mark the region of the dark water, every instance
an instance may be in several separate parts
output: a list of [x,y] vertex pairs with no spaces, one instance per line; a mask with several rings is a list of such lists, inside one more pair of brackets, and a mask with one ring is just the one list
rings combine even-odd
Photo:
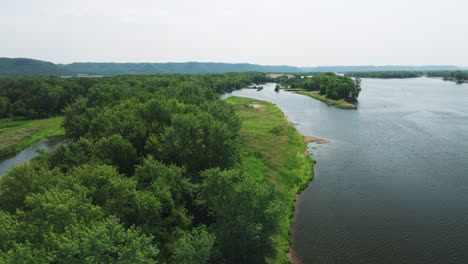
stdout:
[[38,149],[43,149],[47,151],[50,151],[63,144],[64,144],[64,139],[60,138],[51,138],[46,140],[32,146],[26,148],[15,155],[5,159],[0,160],[0,176],[4,174],[14,165],[22,163],[31,160],[35,156],[40,155],[35,151]]
[[237,91],[232,94],[271,101],[281,108],[291,121],[301,124],[297,127],[302,133],[329,139],[332,143],[322,147],[317,154],[316,177],[300,198],[293,227],[293,248],[302,263],[424,263],[463,264],[468,263],[468,84],[459,85],[437,79],[418,78],[400,80],[363,79],[363,88],[358,109],[354,111],[335,109],[311,98],[286,92],[274,93],[274,85],[269,85],[263,91],[245,90]]

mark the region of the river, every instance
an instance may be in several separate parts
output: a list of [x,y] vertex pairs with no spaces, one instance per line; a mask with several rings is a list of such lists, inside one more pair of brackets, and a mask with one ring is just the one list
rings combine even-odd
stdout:
[[361,93],[357,110],[340,110],[308,97],[284,91],[274,92],[274,84],[267,84],[262,91],[243,89],[226,95],[244,96],[269,101],[277,105],[291,121],[298,124],[297,129],[303,134],[325,138],[333,142],[322,146],[313,156],[316,160],[315,177],[298,201],[293,226],[292,248],[300,263],[390,263],[435,263],[465,264],[468,259],[468,84],[457,84],[429,78],[408,79],[363,79]]
[[0,176],[5,174],[12,166],[31,160],[35,156],[40,155],[35,151],[38,149],[43,149],[47,151],[51,151],[57,147],[64,144],[64,138],[50,138],[41,142],[26,148],[12,156],[4,159],[0,161]]

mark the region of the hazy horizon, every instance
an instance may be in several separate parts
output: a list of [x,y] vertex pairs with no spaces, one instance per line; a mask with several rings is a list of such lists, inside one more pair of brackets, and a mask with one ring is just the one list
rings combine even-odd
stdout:
[[131,1],[115,0],[67,2],[55,0],[34,1],[30,0],[4,1],[0,13],[0,32],[2,39],[0,46],[0,57],[20,58],[30,58],[64,64],[75,62],[147,62],[154,63],[177,62],[206,62],[245,63],[265,65],[284,65],[302,67],[331,66],[416,66],[439,65],[468,66],[468,53],[464,52],[464,47],[468,46],[468,38],[464,10],[468,10],[468,2],[459,0],[431,1],[416,0],[411,2],[396,0],[392,2],[364,0],[350,1],[338,0],[318,1],[293,0],[288,2],[274,1],[250,1],[242,0],[231,3],[211,0],[193,1],[180,0],[172,1],[159,1],[141,0]]
[[260,64],[249,62],[239,62],[217,61],[168,61],[164,62],[148,61],[75,61],[64,63],[51,61],[51,60],[33,58],[21,57],[0,57],[0,58],[17,59],[31,59],[44,61],[49,62],[56,64],[63,64],[63,65],[75,63],[213,63],[236,64],[250,64],[264,66],[288,66],[302,68],[325,67],[401,67],[415,67],[448,66],[453,66],[461,68],[468,68],[462,65],[369,65],[321,65],[305,66],[301,66],[281,64]]

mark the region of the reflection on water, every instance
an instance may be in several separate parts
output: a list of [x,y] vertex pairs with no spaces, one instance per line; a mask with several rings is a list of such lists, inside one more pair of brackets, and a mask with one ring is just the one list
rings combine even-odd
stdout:
[[358,110],[342,110],[330,107],[314,99],[284,91],[274,93],[274,85],[268,85],[261,91],[239,90],[228,95],[250,97],[275,103],[297,127],[301,133],[328,139],[333,143],[321,146],[315,158],[318,162],[315,168],[316,177],[300,198],[293,228],[292,246],[302,263],[448,263],[455,264],[467,263],[468,255],[468,84],[461,85],[436,79],[424,78],[409,79],[363,79]]
[[0,175],[4,174],[14,165],[22,163],[31,160],[35,156],[40,155],[35,151],[38,149],[43,149],[47,151],[50,151],[63,144],[65,140],[62,138],[51,138],[46,140],[32,146],[26,148],[15,155],[0,161]]

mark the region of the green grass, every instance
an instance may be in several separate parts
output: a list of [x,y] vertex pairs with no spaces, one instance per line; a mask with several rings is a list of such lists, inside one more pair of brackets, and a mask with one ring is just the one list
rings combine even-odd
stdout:
[[356,109],[356,106],[353,104],[344,100],[345,99],[335,100],[329,99],[324,96],[319,94],[318,91],[311,91],[313,92],[305,91],[296,91],[296,93],[308,96],[321,101],[329,105],[334,106],[341,109]]
[[20,120],[4,119],[0,120],[0,158],[10,155],[38,142],[49,137],[64,136],[64,129],[60,126],[64,117],[53,117],[53,118],[29,120]]
[[278,245],[278,256],[274,259],[270,260],[270,263],[290,263],[287,253],[289,252],[290,244],[290,232],[291,226],[290,219],[293,215],[296,194],[306,187],[313,177],[313,159],[306,154],[306,145],[303,137],[297,132],[295,128],[288,123],[283,113],[271,103],[248,98],[236,97],[230,97],[225,100],[232,105],[233,105],[243,122],[240,132],[242,141],[243,163],[247,173],[252,177],[274,183],[277,189],[281,192],[288,207],[288,213],[281,223],[281,232],[278,236],[274,238]]

